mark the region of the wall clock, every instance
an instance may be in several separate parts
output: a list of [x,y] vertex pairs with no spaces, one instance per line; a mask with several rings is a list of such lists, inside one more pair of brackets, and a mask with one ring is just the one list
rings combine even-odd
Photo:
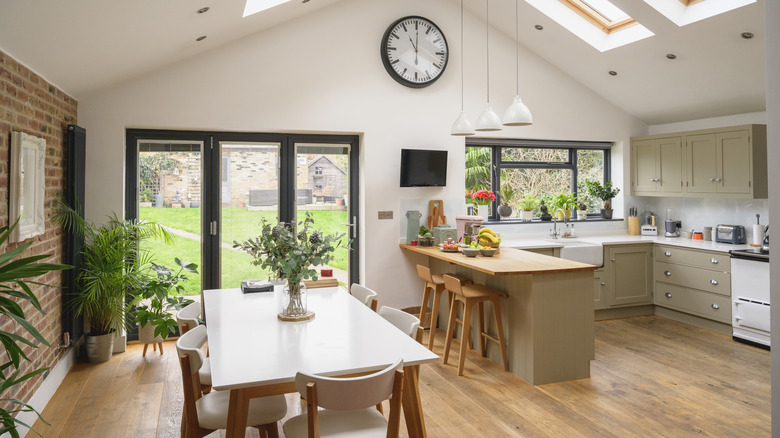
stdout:
[[435,82],[443,73],[447,65],[449,52],[446,39],[441,29],[428,19],[418,16],[408,16],[400,19],[391,24],[385,32],[381,42],[380,50],[382,61],[389,75],[400,84],[414,88],[420,88],[428,86]]

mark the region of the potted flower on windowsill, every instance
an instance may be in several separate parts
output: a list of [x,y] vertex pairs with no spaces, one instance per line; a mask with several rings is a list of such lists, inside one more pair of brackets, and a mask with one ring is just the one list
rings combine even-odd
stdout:
[[520,218],[522,221],[529,222],[533,219],[533,210],[538,207],[540,199],[531,192],[526,192],[523,197],[519,200],[518,205],[520,209]]
[[280,319],[310,318],[312,314],[307,310],[303,281],[305,279],[318,280],[318,272],[313,266],[325,265],[332,260],[334,251],[342,246],[348,248],[349,242],[344,242],[345,233],[326,234],[319,230],[313,228],[314,220],[310,212],[306,212],[306,218],[297,224],[300,231],[296,234],[292,224],[281,222],[273,225],[264,217],[261,221],[261,232],[259,236],[241,243],[234,241],[233,247],[241,249],[256,259],[252,263],[279,274],[286,282],[282,311],[280,315]]
[[500,204],[497,209],[498,214],[502,219],[511,216],[513,210],[510,205],[516,193],[511,187],[507,186],[501,189],[501,193]]
[[129,305],[129,312],[135,315],[135,321],[139,326],[139,340],[145,344],[162,342],[173,332],[178,323],[171,312],[179,310],[194,301],[181,296],[186,289],[179,283],[188,280],[184,272],[197,273],[197,263],[183,263],[179,258],[175,258],[175,262],[178,267],[178,271],[174,272],[174,270],[165,266],[152,263],[145,276],[141,277],[131,290],[131,294],[134,296]]
[[607,219],[612,219],[612,215],[613,211],[611,205],[611,200],[620,192],[620,188],[615,187],[613,188],[611,180],[606,182],[603,186],[597,181],[586,181],[587,190],[590,195],[603,201],[603,207],[601,211],[602,218]]
[[481,216],[486,222],[489,217],[489,211],[488,207],[492,202],[496,200],[496,196],[493,192],[482,189],[473,193],[471,197],[473,204],[477,206],[478,216]]

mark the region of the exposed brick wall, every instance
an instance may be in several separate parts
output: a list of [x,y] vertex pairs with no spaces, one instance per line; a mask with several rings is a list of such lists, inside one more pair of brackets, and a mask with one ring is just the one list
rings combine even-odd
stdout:
[[[19,131],[46,139],[45,180],[46,193],[45,202],[45,233],[18,244],[6,244],[0,247],[0,252],[5,252],[19,245],[32,241],[32,245],[23,255],[52,254],[45,262],[64,263],[65,241],[61,229],[51,223],[51,209],[56,193],[64,190],[66,182],[66,158],[67,125],[77,123],[77,101],[0,50],[0,226],[8,225],[9,221],[9,176],[11,131]],[[46,314],[42,314],[26,303],[23,308],[27,317],[53,347],[26,348],[25,352],[33,362],[23,362],[21,375],[41,367],[53,367],[64,353],[56,348],[61,339],[62,327],[61,307],[63,290],[58,288],[30,285]],[[40,375],[2,395],[2,399],[14,397],[27,402],[46,376]],[[52,272],[35,280],[55,286],[63,285],[62,272]],[[8,318],[0,316],[0,329],[23,334],[23,330]]]

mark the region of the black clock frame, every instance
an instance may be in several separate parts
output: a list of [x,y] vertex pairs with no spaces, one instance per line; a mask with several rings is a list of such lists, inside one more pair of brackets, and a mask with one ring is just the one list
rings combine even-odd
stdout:
[[[387,72],[394,80],[402,85],[412,88],[424,88],[436,82],[444,73],[448,64],[450,51],[445,35],[442,29],[430,19],[420,16],[405,16],[393,22],[386,30],[382,38],[380,48],[380,55],[383,64]],[[442,37],[446,48],[446,56],[440,74],[431,80],[426,82],[415,82],[409,81],[399,75],[392,67],[389,60],[386,48],[388,40],[392,31],[399,23],[411,19],[420,19],[428,22],[438,30]]]

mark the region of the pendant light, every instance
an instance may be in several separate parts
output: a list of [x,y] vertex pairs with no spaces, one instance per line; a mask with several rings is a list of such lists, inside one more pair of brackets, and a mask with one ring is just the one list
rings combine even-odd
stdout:
[[490,91],[489,84],[490,84],[489,71],[489,0],[486,0],[486,50],[487,84],[487,105],[476,121],[476,131],[498,131],[502,129],[501,120],[492,108],[490,104]]
[[527,106],[522,101],[519,95],[519,5],[519,0],[516,0],[516,12],[515,16],[516,20],[516,80],[517,82],[516,95],[513,102],[506,111],[503,118],[503,124],[506,126],[525,126],[533,124],[533,118]]
[[464,55],[463,32],[464,27],[463,24],[463,0],[461,0],[461,77],[461,110],[459,115],[451,127],[451,135],[460,136],[467,136],[475,134],[473,125],[465,114],[464,109]]

